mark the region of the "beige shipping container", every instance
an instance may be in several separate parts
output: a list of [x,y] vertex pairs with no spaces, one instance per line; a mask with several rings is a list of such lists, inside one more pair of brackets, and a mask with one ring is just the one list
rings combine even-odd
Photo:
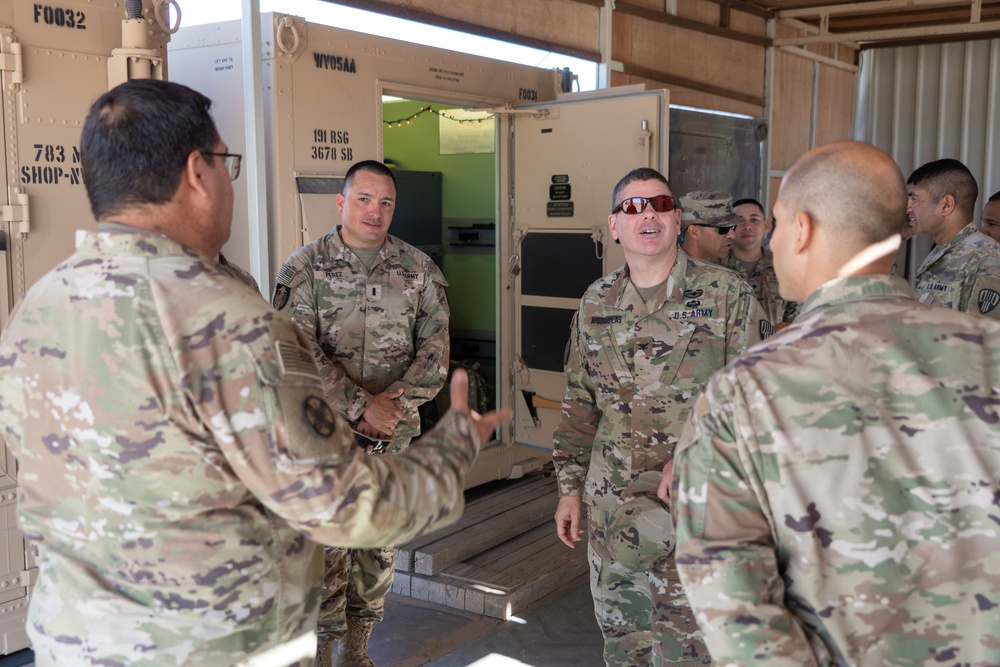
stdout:
[[[561,73],[308,23],[299,17],[267,12],[260,19],[268,240],[266,276],[256,276],[262,285],[270,285],[278,268],[295,249],[331,231],[340,220],[334,203],[347,168],[356,160],[384,158],[382,98],[387,95],[488,111],[496,117],[496,293],[487,296],[495,301],[497,405],[514,408],[515,416],[498,441],[481,453],[468,486],[525,473],[551,460],[552,432],[558,423],[565,382],[561,363],[572,315],[587,284],[624,263],[623,256],[607,235],[607,218],[612,187],[630,168],[649,165],[665,172],[668,107],[667,91],[620,90],[561,95]],[[169,55],[171,78],[211,96],[222,136],[234,152],[243,152],[245,120],[240,21],[182,28],[171,40]],[[224,253],[245,266],[250,256],[246,209],[247,180],[238,180],[233,236]]]

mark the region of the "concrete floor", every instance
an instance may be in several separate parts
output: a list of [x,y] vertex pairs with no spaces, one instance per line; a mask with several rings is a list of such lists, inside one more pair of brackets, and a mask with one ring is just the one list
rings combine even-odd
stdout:
[[603,667],[603,641],[594,616],[587,576],[583,576],[536,602],[519,617],[506,621],[476,615],[393,595],[388,598],[384,621],[375,628],[370,645],[370,655],[379,667],[544,667],[566,665],[585,667]]
[[[374,631],[370,646],[370,655],[379,667],[556,667],[564,664],[582,667],[603,667],[603,641],[594,617],[587,576],[583,576],[536,602],[519,617],[504,621],[427,603],[394,594],[387,599],[385,619]],[[33,666],[29,650],[0,658],[0,667]]]

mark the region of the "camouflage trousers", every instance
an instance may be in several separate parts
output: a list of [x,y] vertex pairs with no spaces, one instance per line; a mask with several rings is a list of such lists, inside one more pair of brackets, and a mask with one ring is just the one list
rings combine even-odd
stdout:
[[364,623],[376,623],[381,621],[384,615],[384,601],[391,588],[394,571],[393,547],[357,549],[327,547],[324,551],[325,564],[323,593],[320,605],[318,631],[320,641],[337,641],[346,635],[346,618],[359,620]]
[[710,665],[711,661],[680,581],[673,555],[661,560],[650,570],[635,572],[612,560],[604,545],[604,530],[610,514],[589,507],[588,532],[588,556],[590,560],[590,579],[596,617],[604,637],[604,658],[607,666],[664,665]]

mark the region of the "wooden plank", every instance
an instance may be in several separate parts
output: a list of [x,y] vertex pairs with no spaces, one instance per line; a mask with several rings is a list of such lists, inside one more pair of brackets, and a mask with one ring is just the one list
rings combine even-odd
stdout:
[[418,550],[448,536],[463,532],[512,508],[530,501],[552,491],[556,487],[553,479],[537,475],[518,480],[494,492],[469,500],[461,519],[452,525],[417,538],[394,548],[395,570],[414,572],[414,559]]
[[544,575],[533,577],[510,594],[506,596],[486,597],[484,607],[484,614],[496,618],[508,619],[512,616],[519,614],[534,602],[579,576],[587,572],[587,561],[584,553],[566,549],[573,557],[569,562],[547,571]]
[[421,574],[429,575],[441,572],[449,566],[482,552],[489,547],[505,541],[545,522],[551,522],[552,513],[557,503],[558,492],[552,487],[548,492],[537,498],[499,514],[457,533],[436,541],[418,550],[414,559],[414,571]]

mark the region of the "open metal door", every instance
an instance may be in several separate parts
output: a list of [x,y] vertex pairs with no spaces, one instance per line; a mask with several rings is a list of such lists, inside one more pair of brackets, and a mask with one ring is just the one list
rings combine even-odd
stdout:
[[561,402],[565,391],[564,358],[572,317],[585,290],[595,280],[625,263],[623,253],[610,237],[607,222],[614,185],[630,170],[647,165],[667,174],[668,92],[663,90],[614,94],[613,90],[606,95],[522,107],[504,118],[511,146],[507,159],[501,161],[501,207],[504,234],[500,240],[500,377],[502,405],[515,410],[506,441],[544,461],[551,459],[552,435],[561,418]]

